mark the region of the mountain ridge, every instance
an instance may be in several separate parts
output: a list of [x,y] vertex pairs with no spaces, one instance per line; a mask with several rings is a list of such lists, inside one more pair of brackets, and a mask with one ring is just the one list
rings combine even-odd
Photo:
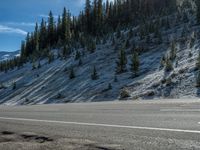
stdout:
[[17,51],[11,51],[13,52],[7,51],[0,51],[0,62],[3,61],[13,59],[14,57],[18,57],[20,54],[20,50],[15,50]]

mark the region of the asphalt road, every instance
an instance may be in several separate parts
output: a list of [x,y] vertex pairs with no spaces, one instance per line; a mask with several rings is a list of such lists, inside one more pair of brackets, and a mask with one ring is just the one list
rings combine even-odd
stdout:
[[73,104],[51,105],[22,106],[16,107],[0,106],[0,150],[3,149],[7,150],[18,149],[22,150],[29,149],[39,150],[52,149],[72,149],[109,150],[115,150],[128,149],[132,150],[139,149],[155,150],[192,149],[190,150],[200,149],[200,100],[191,100],[161,100],[151,101],[119,102],[86,103]]

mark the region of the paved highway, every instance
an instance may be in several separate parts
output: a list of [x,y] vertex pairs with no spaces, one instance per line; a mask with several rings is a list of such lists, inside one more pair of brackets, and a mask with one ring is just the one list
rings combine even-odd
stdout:
[[79,149],[84,150],[88,149],[93,150],[112,150],[131,149],[129,150],[140,149],[157,150],[189,149],[193,150],[200,149],[200,100],[155,100],[151,101],[141,101],[113,102],[91,103],[66,104],[54,105],[17,106],[19,107],[0,106],[0,149],[10,150],[15,149],[29,149],[33,150],[58,149],[62,150],[69,149]]

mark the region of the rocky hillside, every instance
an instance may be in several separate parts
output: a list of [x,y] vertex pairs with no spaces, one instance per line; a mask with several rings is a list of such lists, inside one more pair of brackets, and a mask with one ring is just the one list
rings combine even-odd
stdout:
[[[22,68],[18,68],[6,72],[0,72],[0,103],[8,105],[42,104],[47,103],[87,102],[93,101],[124,100],[170,98],[197,98],[200,94],[200,89],[197,85],[197,73],[198,75],[197,60],[199,54],[200,40],[200,28],[196,23],[195,17],[193,9],[180,9],[179,13],[175,13],[155,20],[147,21],[145,25],[134,26],[123,29],[119,32],[106,37],[96,45],[96,50],[92,53],[83,48],[79,48],[66,58],[60,58],[59,54],[63,49],[52,49],[55,60],[50,62],[47,58],[33,63],[26,63]],[[125,71],[121,73],[116,73],[117,63],[120,57],[120,49],[124,48],[127,62],[125,65]],[[139,69],[136,76],[131,70],[133,47],[139,55]],[[153,24],[159,26],[159,31],[147,32],[151,28]],[[95,79],[93,78],[95,74]]]

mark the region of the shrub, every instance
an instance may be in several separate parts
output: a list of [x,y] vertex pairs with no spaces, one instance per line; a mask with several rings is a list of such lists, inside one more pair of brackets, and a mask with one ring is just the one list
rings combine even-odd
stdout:
[[121,93],[120,94],[120,99],[124,99],[130,97],[130,95],[127,89],[122,89]]
[[110,82],[108,85],[108,90],[111,90],[112,88],[112,86]]
[[13,88],[11,89],[15,90],[16,88],[16,82],[13,82],[13,86],[12,84]]

